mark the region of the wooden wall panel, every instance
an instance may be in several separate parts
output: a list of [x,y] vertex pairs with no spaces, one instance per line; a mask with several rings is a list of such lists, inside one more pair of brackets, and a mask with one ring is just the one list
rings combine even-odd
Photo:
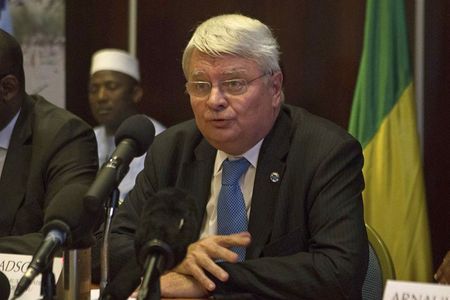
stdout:
[[94,121],[89,109],[87,89],[88,85],[90,62],[92,53],[99,49],[110,47],[127,49],[128,37],[128,1],[90,0],[67,0],[66,6],[66,107],[93,125]]
[[450,27],[450,1],[444,0],[440,1],[426,1],[425,48],[424,135],[424,156],[425,172],[431,236],[432,240],[434,264],[435,268],[441,263],[446,252],[450,250],[450,145]]
[[287,102],[303,106],[313,112],[328,118],[346,128],[347,124],[361,48],[364,14],[364,4],[359,1],[347,1],[345,6],[338,1],[283,1],[283,6],[277,1],[235,1],[229,0],[217,1],[196,1],[194,6],[191,1],[176,1],[167,6],[167,0],[142,2],[139,8],[138,55],[141,61],[146,100],[143,105],[145,110],[168,125],[193,117],[184,90],[184,79],[181,68],[181,55],[195,25],[213,15],[237,12],[257,18],[270,26],[274,31],[280,44],[282,53],[282,63],[285,75],[285,89]]

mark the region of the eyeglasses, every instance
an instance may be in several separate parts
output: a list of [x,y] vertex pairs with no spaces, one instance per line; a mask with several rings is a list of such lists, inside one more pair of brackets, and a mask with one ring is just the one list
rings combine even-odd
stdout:
[[[220,90],[224,93],[230,95],[236,96],[241,95],[247,92],[248,86],[251,83],[271,73],[265,73],[255,78],[250,80],[242,79],[234,79],[219,81]],[[212,87],[212,83],[207,81],[188,81],[186,84],[186,88],[187,92],[190,96],[202,98],[207,96],[210,94]]]

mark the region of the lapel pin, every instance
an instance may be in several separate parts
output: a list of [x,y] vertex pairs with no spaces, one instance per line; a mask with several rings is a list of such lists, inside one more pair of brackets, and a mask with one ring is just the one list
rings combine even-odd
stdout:
[[280,176],[278,172],[273,172],[270,174],[270,178],[271,182],[275,183],[279,181],[280,180]]

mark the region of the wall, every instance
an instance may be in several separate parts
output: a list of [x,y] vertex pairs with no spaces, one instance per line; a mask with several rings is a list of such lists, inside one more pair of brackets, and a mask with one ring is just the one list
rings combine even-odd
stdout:
[[430,226],[434,260],[435,265],[440,264],[446,252],[450,250],[450,156],[448,150],[450,139],[450,123],[449,119],[450,107],[450,2],[445,0],[426,1],[425,48],[425,89],[424,112],[424,154],[425,174],[430,221]]

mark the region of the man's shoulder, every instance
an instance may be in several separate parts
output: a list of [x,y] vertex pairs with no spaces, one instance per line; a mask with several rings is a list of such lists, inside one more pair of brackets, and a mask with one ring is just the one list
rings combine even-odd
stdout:
[[193,148],[200,143],[204,139],[197,127],[194,120],[189,120],[177,124],[168,128],[160,134],[156,136],[153,144],[153,148],[160,148],[163,152],[165,148],[169,147],[184,148]]
[[172,139],[175,137],[180,137],[178,138],[187,137],[191,137],[197,135],[201,134],[200,133],[195,123],[195,120],[191,119],[191,120],[184,121],[176,124],[168,128],[163,132],[160,135],[166,139]]
[[332,121],[323,117],[314,114],[303,108],[285,104],[283,107],[282,112],[287,115],[290,120],[295,133],[302,136],[307,135],[322,137],[326,138],[349,139],[354,139],[348,132],[348,131]]
[[89,131],[92,132],[92,137],[95,142],[95,138],[92,129],[86,122],[72,113],[51,103],[40,96],[32,95],[34,96],[28,96],[23,107],[27,112],[28,116],[23,116],[30,119],[31,132],[35,143],[42,142],[44,143],[57,137],[61,140],[70,140],[77,136],[85,136]]
[[37,95],[30,95],[29,98],[33,102],[34,110],[34,115],[45,116],[49,116],[56,117],[56,120],[64,119],[65,120],[72,119],[76,119],[84,123],[80,118],[69,111],[54,104],[48,101],[44,97]]
[[34,125],[39,127],[46,126],[49,130],[58,128],[65,125],[70,124],[73,126],[77,126],[89,128],[91,127],[83,120],[74,114],[69,111],[54,104],[48,101],[44,97],[37,95],[30,95],[27,99],[28,104],[32,106],[32,110]]

